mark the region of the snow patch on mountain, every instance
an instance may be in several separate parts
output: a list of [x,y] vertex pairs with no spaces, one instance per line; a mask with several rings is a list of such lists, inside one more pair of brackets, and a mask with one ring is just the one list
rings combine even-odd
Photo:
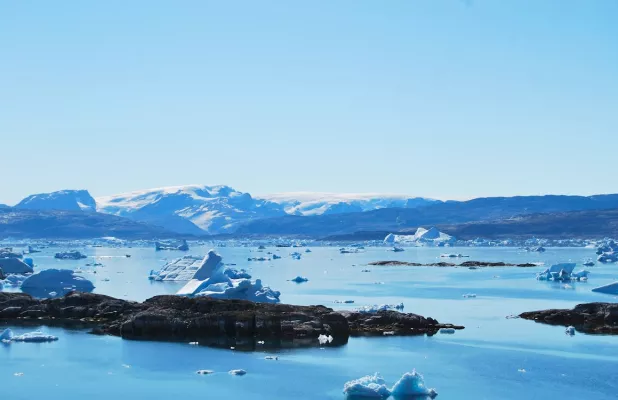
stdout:
[[63,190],[54,192],[37,194],[31,195],[25,198],[15,206],[15,208],[22,209],[51,210],[82,211],[96,211],[96,203],[94,199],[87,190]]
[[395,194],[363,193],[331,193],[309,192],[294,192],[290,193],[279,193],[260,196],[256,197],[282,205],[287,214],[308,216],[315,215],[332,214],[369,211],[384,208],[413,208],[420,207],[439,202],[439,200]]

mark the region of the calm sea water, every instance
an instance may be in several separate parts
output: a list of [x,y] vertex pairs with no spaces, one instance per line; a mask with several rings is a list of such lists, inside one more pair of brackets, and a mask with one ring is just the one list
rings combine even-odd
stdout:
[[[618,279],[618,265],[598,265],[587,268],[591,273],[589,282],[568,285],[535,281],[534,274],[543,268],[490,268],[471,270],[466,268],[386,267],[367,266],[367,262],[390,259],[426,263],[438,260],[444,249],[412,248],[402,253],[392,253],[383,248],[370,248],[359,254],[340,254],[336,248],[314,247],[299,260],[287,258],[266,262],[247,262],[247,258],[266,255],[254,249],[226,247],[217,249],[227,263],[234,263],[273,288],[282,291],[282,302],[298,304],[323,304],[337,309],[375,304],[404,302],[407,311],[467,326],[456,334],[406,338],[354,338],[345,347],[321,349],[317,348],[275,352],[279,361],[265,360],[266,352],[247,353],[173,343],[132,342],[111,337],[96,337],[83,332],[41,327],[45,331],[60,337],[58,342],[39,344],[16,343],[0,347],[0,394],[6,399],[59,399],[87,397],[91,399],[136,398],[166,399],[172,396],[181,399],[342,399],[343,382],[379,371],[391,385],[405,372],[415,368],[425,376],[426,383],[437,390],[441,399],[549,399],[557,396],[563,399],[618,399],[618,337],[577,334],[571,337],[564,334],[564,328],[547,326],[505,316],[535,309],[571,307],[581,302],[616,301],[615,297],[590,292],[592,288]],[[92,248],[84,251],[105,265],[101,267],[85,267],[93,258],[79,261],[56,261],[52,256],[58,248],[34,255],[37,268],[59,267],[82,270],[85,277],[94,281],[97,292],[131,300],[143,300],[156,294],[175,293],[182,284],[148,281],[147,274],[180,254],[141,248],[122,249]],[[448,250],[470,255],[466,260],[555,263],[560,262],[582,262],[595,256],[592,249],[550,248],[544,255],[508,248],[463,248]],[[287,281],[297,275],[307,276],[309,283],[297,284]],[[242,368],[249,373],[242,377],[228,375],[227,371]],[[197,369],[215,369],[215,374],[206,376],[195,375]],[[209,248],[192,248],[189,254],[204,255]],[[334,304],[334,300],[355,300],[353,305]],[[285,257],[294,249],[284,248],[277,252]],[[14,327],[15,332],[26,332],[33,328]],[[475,293],[477,298],[462,298],[465,293]]]

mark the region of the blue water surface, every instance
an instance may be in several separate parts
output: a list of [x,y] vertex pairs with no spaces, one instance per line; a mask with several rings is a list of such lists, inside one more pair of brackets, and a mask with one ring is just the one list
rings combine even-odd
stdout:
[[[289,259],[288,254],[296,249],[269,249],[259,253],[255,248],[223,247],[217,249],[227,263],[234,263],[273,288],[282,291],[282,302],[297,304],[322,304],[340,309],[375,304],[404,302],[406,311],[433,317],[440,321],[465,325],[466,329],[455,334],[418,337],[352,338],[346,346],[251,353],[174,343],[128,341],[113,337],[91,335],[84,331],[44,327],[39,329],[59,337],[57,342],[37,344],[15,343],[0,346],[0,397],[10,399],[110,399],[114,398],[185,399],[343,399],[342,388],[346,381],[379,371],[391,385],[405,372],[416,369],[425,376],[427,385],[437,389],[440,399],[618,399],[618,337],[577,334],[572,337],[565,334],[564,329],[506,317],[535,309],[570,308],[579,303],[594,301],[616,301],[615,297],[591,292],[592,288],[618,279],[618,265],[598,265],[586,269],[591,271],[589,282],[562,284],[535,281],[534,274],[545,267],[523,268],[482,268],[390,267],[368,266],[368,262],[388,259],[426,263],[439,261],[443,248],[410,248],[401,253],[388,252],[385,248],[370,248],[359,254],[340,254],[336,248],[314,247],[299,260]],[[60,261],[53,259],[54,248],[35,255],[36,268],[67,268],[79,270],[96,284],[96,292],[133,300],[143,300],[154,295],[176,292],[183,283],[150,282],[147,273],[180,254],[172,252],[156,252],[150,248],[81,248],[90,258],[77,261]],[[594,249],[549,248],[545,254],[531,253],[512,248],[461,248],[448,251],[470,255],[466,260],[554,263],[559,262],[582,262],[594,256]],[[264,262],[247,262],[248,257],[265,256],[267,251],[279,252],[284,259]],[[298,275],[306,276],[310,281],[299,285],[288,280]],[[230,369],[246,369],[247,375],[240,377],[227,374]],[[190,254],[204,255],[209,247],[191,248]],[[200,369],[215,370],[216,374],[204,376],[194,373]],[[32,327],[12,327],[16,333],[31,331]],[[335,304],[334,300],[354,300],[355,304]],[[263,359],[271,353],[280,357],[277,361]],[[96,259],[103,267],[86,267]],[[477,298],[463,298],[466,293],[475,293]]]

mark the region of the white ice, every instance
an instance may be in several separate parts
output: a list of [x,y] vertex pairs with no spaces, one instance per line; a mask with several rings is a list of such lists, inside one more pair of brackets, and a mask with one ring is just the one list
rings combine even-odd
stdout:
[[318,336],[318,340],[321,345],[329,343],[333,343],[331,342],[335,339],[330,335],[325,335],[321,334]]
[[385,381],[378,372],[372,376],[367,376],[344,383],[344,394],[350,397],[372,398],[379,399],[385,399],[389,397],[391,393],[390,389],[386,385]]
[[397,397],[427,396],[434,398],[438,393],[434,389],[430,389],[425,386],[424,377],[414,370],[410,373],[406,373],[396,382],[391,391],[392,396]]

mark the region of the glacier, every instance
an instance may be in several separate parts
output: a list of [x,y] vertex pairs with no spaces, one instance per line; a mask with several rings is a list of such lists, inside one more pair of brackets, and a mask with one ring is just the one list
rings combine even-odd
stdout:
[[56,210],[77,211],[96,211],[96,201],[87,190],[63,190],[54,192],[37,194],[31,195],[25,198],[14,207],[18,209]]

